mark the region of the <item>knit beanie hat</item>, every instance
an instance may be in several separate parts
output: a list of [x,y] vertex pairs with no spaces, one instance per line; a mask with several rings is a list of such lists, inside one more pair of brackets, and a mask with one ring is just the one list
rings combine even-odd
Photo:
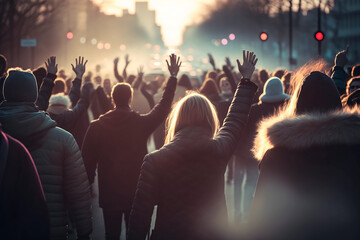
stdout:
[[37,83],[35,77],[31,72],[20,70],[9,70],[3,86],[3,95],[4,99],[8,102],[29,102],[33,103],[37,100],[38,94],[38,90]]
[[266,82],[264,86],[264,90],[263,94],[260,95],[260,100],[263,102],[269,102],[271,103],[283,101],[283,100],[288,99],[292,96],[289,95],[284,93],[284,89],[282,81],[277,77],[270,77]]
[[297,103],[297,108],[296,110],[297,114],[301,114],[311,112],[316,112],[325,113],[333,110],[340,109],[342,106],[339,93],[332,79],[326,75],[320,72],[316,71],[310,73],[304,80],[300,90],[300,92]]

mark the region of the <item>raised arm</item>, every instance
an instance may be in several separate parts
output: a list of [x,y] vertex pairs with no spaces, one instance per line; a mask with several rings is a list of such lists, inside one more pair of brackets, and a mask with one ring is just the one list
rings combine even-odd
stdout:
[[87,110],[90,103],[90,97],[92,93],[94,90],[93,84],[89,82],[84,85],[81,92],[81,96],[80,99],[73,108],[69,110],[65,110],[62,114],[56,115],[51,114],[52,119],[56,121],[59,127],[66,129],[75,125],[85,111]]
[[250,81],[252,75],[257,61],[256,55],[252,52],[247,51],[243,51],[243,64],[240,64],[240,60],[237,60],[239,70],[243,77],[237,88],[237,89],[224,122],[215,139],[219,152],[221,156],[224,156],[227,161],[235,149],[238,141],[246,124],[248,117],[249,112],[254,95],[257,89],[256,84]]
[[216,69],[215,61],[212,55],[213,54],[208,53],[209,63],[212,65],[213,69],[213,70],[218,71],[218,69]]
[[125,65],[123,71],[123,77],[127,83],[128,78],[127,80],[127,74],[126,70],[131,61],[130,59],[129,61],[129,56],[127,53],[125,56]]
[[74,79],[72,87],[69,93],[69,97],[71,101],[73,109],[81,96],[81,87],[83,74],[85,73],[85,69],[87,61],[87,59],[84,64],[84,57],[79,56],[79,58],[77,59],[75,59],[75,68],[73,64],[71,64],[73,70],[76,76],[75,81]]
[[170,64],[166,59],[166,61],[170,75],[170,77],[167,82],[163,95],[159,103],[147,114],[142,116],[143,121],[146,121],[146,129],[143,131],[147,131],[149,133],[153,132],[165,119],[169,112],[170,112],[171,106],[174,96],[177,83],[177,75],[181,65],[180,58],[173,54],[168,57],[170,57]]
[[230,69],[227,65],[224,65],[223,68],[223,70],[225,73],[231,86],[232,92],[235,93],[237,86],[233,75],[231,71],[231,67]]
[[56,75],[58,69],[58,65],[56,63],[56,57],[54,56],[49,57],[45,63],[45,64],[47,71],[47,75],[43,80],[43,81],[39,90],[38,98],[36,102],[36,104],[41,111],[46,111],[49,105],[49,100],[51,96],[53,87],[54,87],[54,80],[55,80],[57,76]]
[[116,78],[118,82],[124,82],[124,78],[119,74],[118,69],[118,65],[119,59],[117,56],[114,60],[114,72],[115,78]]
[[348,76],[344,69],[344,68],[348,61],[347,56],[349,46],[344,50],[339,52],[335,57],[334,63],[335,63],[334,67],[332,69],[332,73],[331,77],[333,80],[340,94],[340,95],[344,94],[346,90],[346,86],[348,78]]
[[[143,81],[144,70],[144,66],[140,66],[138,69],[138,76],[136,81],[134,85],[135,87],[138,84],[140,85],[140,90],[141,92],[147,100],[150,107],[151,110],[153,108],[155,104],[154,101],[153,96],[146,91],[146,86],[147,86]],[[138,80],[140,83],[137,83]]]

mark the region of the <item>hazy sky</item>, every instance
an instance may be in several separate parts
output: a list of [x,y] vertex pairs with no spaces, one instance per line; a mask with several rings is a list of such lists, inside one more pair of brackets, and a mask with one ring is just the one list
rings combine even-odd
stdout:
[[[200,20],[201,8],[204,4],[213,4],[216,0],[148,0],[149,8],[156,11],[156,15],[157,17],[156,22],[161,26],[163,39],[165,44],[170,47],[176,47],[182,43],[182,36],[186,25]],[[96,4],[100,6],[101,10],[107,14],[113,14],[121,17],[123,8],[129,9],[130,14],[135,12],[135,0],[91,0]]]

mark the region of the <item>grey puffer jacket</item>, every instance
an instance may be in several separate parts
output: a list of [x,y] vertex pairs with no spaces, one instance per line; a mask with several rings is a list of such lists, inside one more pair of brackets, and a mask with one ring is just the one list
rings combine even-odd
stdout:
[[73,136],[63,129],[56,127],[56,123],[44,112],[39,112],[35,105],[30,103],[9,103],[3,102],[0,108],[0,119],[4,132],[10,134],[20,140],[29,150],[33,158],[39,174],[47,202],[50,220],[50,233],[51,239],[66,239],[68,222],[67,213],[69,214],[73,226],[77,229],[78,237],[87,237],[91,234],[92,228],[90,190],[87,176],[79,148]]

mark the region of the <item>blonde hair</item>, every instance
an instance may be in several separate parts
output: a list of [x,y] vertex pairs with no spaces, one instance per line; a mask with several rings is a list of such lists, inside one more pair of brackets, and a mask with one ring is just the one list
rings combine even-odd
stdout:
[[182,129],[189,126],[201,126],[205,127],[209,129],[209,137],[214,138],[219,128],[219,122],[215,108],[211,102],[204,96],[198,93],[189,91],[189,94],[184,97],[174,104],[173,108],[166,121],[166,130],[167,132],[165,140],[165,144],[168,144],[174,137],[177,132]]

